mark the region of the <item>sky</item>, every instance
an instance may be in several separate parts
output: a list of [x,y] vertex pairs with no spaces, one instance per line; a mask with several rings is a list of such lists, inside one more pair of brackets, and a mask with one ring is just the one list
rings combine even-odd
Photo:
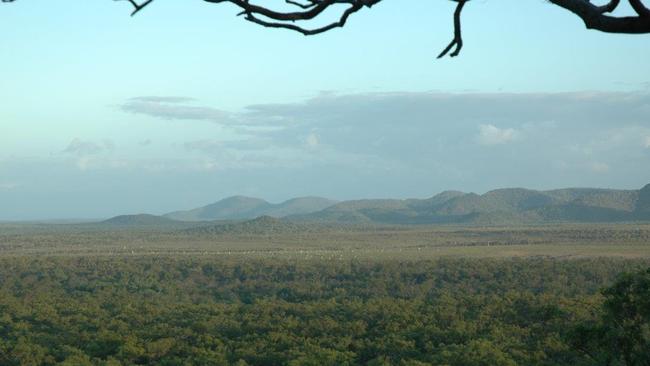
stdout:
[[429,197],[448,189],[481,193],[504,186],[543,189],[582,187],[637,189],[650,182],[650,35],[614,35],[586,30],[579,18],[543,0],[475,0],[467,4],[463,16],[465,47],[459,58],[438,60],[434,57],[451,41],[454,4],[450,1],[386,0],[351,17],[346,27],[310,38],[284,30],[265,29],[237,17],[237,9],[229,4],[209,4],[201,1],[157,0],[133,18],[128,2],[69,0],[19,0],[0,6],[0,56],[0,220],[101,218],[130,213],[162,213],[201,206],[232,195],[249,195],[277,202],[300,196],[322,196],[334,199]]

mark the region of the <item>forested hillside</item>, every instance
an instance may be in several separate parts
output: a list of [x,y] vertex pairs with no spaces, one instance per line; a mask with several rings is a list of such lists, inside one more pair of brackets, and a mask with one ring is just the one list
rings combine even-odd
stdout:
[[297,221],[375,223],[388,224],[440,224],[445,223],[494,225],[570,222],[613,222],[643,220],[650,220],[650,184],[640,190],[617,190],[584,188],[538,191],[518,188],[493,190],[482,195],[450,191],[422,200],[413,199],[405,200],[363,200],[343,202],[312,214],[291,216],[290,219]]

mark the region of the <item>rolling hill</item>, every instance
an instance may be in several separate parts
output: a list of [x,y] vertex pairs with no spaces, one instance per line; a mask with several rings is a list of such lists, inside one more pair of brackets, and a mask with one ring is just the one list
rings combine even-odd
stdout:
[[[570,222],[610,222],[650,220],[650,183],[639,190],[624,190],[585,188],[571,188],[542,191],[519,188],[506,188],[493,190],[483,194],[446,191],[426,199],[367,199],[338,202],[318,197],[302,197],[275,204],[256,198],[241,196],[230,197],[209,205],[186,211],[177,211],[162,216],[144,215],[128,215],[115,217],[104,222],[106,224],[126,226],[176,225],[182,222],[195,225],[196,230],[215,233],[238,232],[248,232],[253,233],[291,231],[300,230],[300,225],[319,223],[331,225],[350,224],[354,225],[385,224],[391,225],[412,224],[464,224],[501,225]],[[230,222],[212,223],[205,225],[207,221],[236,221]]]
[[444,192],[428,199],[388,200],[362,200],[341,202],[316,213],[290,216],[291,220],[302,222],[371,223],[388,224],[427,224],[446,223],[469,224],[516,224],[558,222],[609,222],[643,220],[650,219],[650,184],[640,190],[620,190],[580,188],[540,191],[518,188],[497,189],[481,195],[454,191]]
[[147,214],[137,214],[135,215],[122,215],[113,217],[104,221],[100,222],[100,224],[118,226],[159,226],[168,225],[176,223],[176,221],[165,217]]
[[307,214],[320,211],[336,203],[337,202],[328,199],[317,197],[304,197],[292,199],[278,204],[273,204],[261,199],[242,196],[230,197],[209,205],[186,211],[180,211],[172,212],[162,216],[166,218],[181,221],[201,221],[224,220],[240,220],[253,219],[260,216],[281,217]]

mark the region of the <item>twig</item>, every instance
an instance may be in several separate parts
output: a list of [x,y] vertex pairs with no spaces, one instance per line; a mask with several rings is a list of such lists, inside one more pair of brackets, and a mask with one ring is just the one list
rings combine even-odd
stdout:
[[468,0],[458,0],[458,4],[454,13],[454,37],[449,45],[439,54],[437,58],[439,59],[443,57],[455,46],[455,50],[449,54],[450,57],[454,57],[458,56],[463,46],[462,32],[461,25],[461,16],[463,8],[465,4]]

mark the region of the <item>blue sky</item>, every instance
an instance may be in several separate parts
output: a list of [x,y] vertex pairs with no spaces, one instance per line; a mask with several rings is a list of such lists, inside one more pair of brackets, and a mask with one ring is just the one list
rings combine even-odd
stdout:
[[471,1],[464,14],[465,49],[458,59],[435,60],[435,56],[450,41],[453,3],[447,1],[387,0],[354,16],[345,28],[315,37],[261,28],[236,17],[235,7],[192,1],[157,0],[133,19],[127,2],[19,0],[0,6],[0,53],[3,59],[0,75],[0,220],[106,216],[138,212],[158,213],[197,206],[234,194],[252,195],[275,201],[302,195],[319,195],[337,199],[369,197],[426,197],[446,189],[482,192],[498,187],[519,186],[542,189],[571,186],[638,188],[650,181],[650,36],[611,35],[586,30],[578,18],[542,0]]

